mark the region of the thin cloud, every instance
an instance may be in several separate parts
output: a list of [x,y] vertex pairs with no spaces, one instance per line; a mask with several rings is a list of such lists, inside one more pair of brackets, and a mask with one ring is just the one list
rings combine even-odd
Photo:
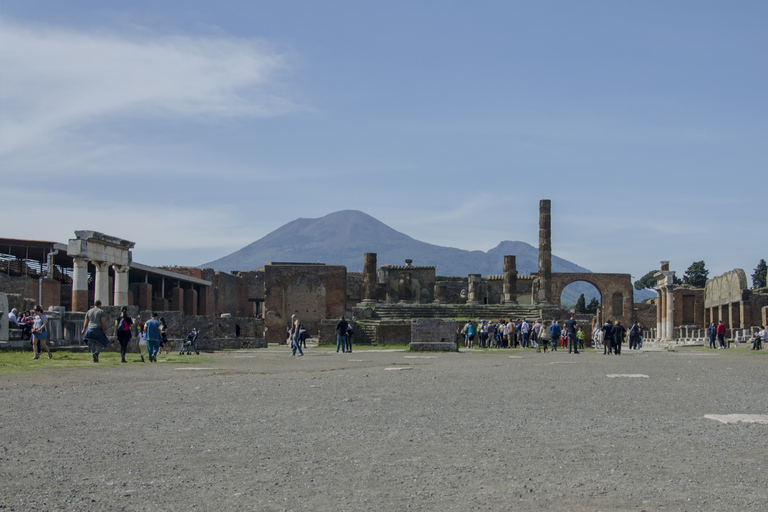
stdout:
[[303,109],[279,91],[281,74],[289,69],[288,58],[274,51],[264,42],[251,39],[170,36],[141,38],[80,32],[68,29],[27,25],[5,21],[0,23],[0,68],[3,72],[0,100],[3,115],[0,119],[0,154],[26,149],[57,137],[74,128],[94,123],[108,116],[124,116],[137,118],[178,117],[208,118],[277,116]]

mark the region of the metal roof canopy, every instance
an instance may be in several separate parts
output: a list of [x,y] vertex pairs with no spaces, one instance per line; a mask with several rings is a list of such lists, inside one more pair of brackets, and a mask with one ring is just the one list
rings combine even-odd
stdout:
[[48,254],[57,250],[60,251],[54,257],[54,264],[64,267],[72,267],[72,258],[68,256],[67,251],[68,246],[57,242],[16,239],[0,238],[0,254],[8,254],[20,260],[27,259],[46,263]]

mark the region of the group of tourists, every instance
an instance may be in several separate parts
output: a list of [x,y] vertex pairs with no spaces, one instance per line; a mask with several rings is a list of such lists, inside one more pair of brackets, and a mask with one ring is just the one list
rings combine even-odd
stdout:
[[[168,355],[169,349],[165,346],[168,342],[167,335],[167,324],[163,318],[158,319],[158,314],[153,312],[151,318],[143,323],[139,317],[136,327],[137,334],[136,343],[142,362],[146,361],[145,352],[150,362],[157,362],[157,356],[162,346]],[[88,345],[94,363],[99,362],[99,354],[109,345],[108,330],[106,316],[100,300],[96,300],[94,306],[86,312],[85,318],[82,329],[83,341]],[[113,337],[120,343],[121,363],[127,363],[126,356],[130,342],[133,337],[132,328],[134,321],[128,314],[127,307],[123,306],[119,317],[115,320],[112,330]]]
[[539,339],[543,323],[539,319],[532,325],[524,318],[515,321],[500,319],[496,322],[483,320],[479,322],[467,321],[463,326],[457,326],[457,334],[463,337],[465,348],[474,348],[476,344],[478,348],[534,348],[538,346],[537,341]]
[[339,321],[336,326],[337,341],[336,350],[337,354],[341,348],[342,353],[352,353],[352,339],[354,332],[351,324],[346,320],[344,316],[341,316]]

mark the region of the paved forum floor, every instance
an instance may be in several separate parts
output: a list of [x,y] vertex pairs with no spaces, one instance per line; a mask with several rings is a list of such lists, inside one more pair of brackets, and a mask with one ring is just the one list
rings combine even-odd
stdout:
[[[5,510],[484,510],[764,510],[768,499],[768,433],[766,385],[768,354],[737,350],[683,349],[677,352],[646,352],[607,356],[590,351],[578,355],[509,351],[426,354],[365,350],[341,355],[324,348],[311,348],[304,357],[290,358],[285,347],[209,354],[198,364],[135,364],[33,372],[0,378],[0,509]],[[749,422],[728,423],[730,418],[707,415],[749,414]]]

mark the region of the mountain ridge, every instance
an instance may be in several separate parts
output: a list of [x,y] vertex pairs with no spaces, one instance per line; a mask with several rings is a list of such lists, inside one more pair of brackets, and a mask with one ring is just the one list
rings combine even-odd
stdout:
[[[356,210],[341,210],[316,219],[299,218],[284,225],[245,247],[226,256],[201,265],[223,271],[252,270],[271,262],[283,261],[314,262],[345,265],[349,271],[363,271],[363,253],[371,252],[377,253],[377,265],[402,265],[406,259],[412,259],[415,265],[435,266],[437,275],[446,276],[465,276],[475,272],[484,275],[500,275],[503,271],[503,255],[515,254],[518,272],[522,275],[538,272],[538,249],[524,242],[505,240],[486,252],[478,250],[472,251],[435,245],[417,240],[390,227],[366,213]],[[591,272],[585,268],[553,255],[552,264],[554,272]]]

